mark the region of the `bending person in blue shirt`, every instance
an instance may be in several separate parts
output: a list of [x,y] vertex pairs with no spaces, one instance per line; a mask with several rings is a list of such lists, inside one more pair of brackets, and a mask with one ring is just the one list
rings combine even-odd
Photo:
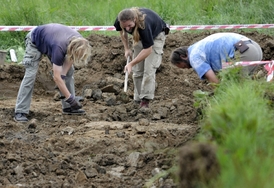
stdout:
[[[197,73],[200,79],[207,79],[211,83],[218,83],[219,81],[215,73],[222,69],[222,63],[227,62],[231,62],[231,60],[239,57],[239,61],[261,61],[263,57],[262,49],[259,44],[247,37],[240,34],[234,33],[216,33],[209,36],[197,42],[190,46],[185,46],[175,49],[172,53],[170,57],[171,63],[179,68],[193,68]],[[250,67],[249,71],[251,71],[252,67]]]
[[47,24],[38,26],[28,33],[25,39],[26,51],[22,63],[25,68],[25,74],[20,86],[15,107],[15,115],[14,120],[18,122],[27,122],[28,120],[27,115],[29,112],[36,76],[39,67],[39,63],[43,55],[47,56],[51,62],[53,67],[53,78],[61,93],[66,98],[62,100],[62,105],[63,113],[68,114],[83,114],[86,112],[80,108],[83,106],[75,99],[74,76],[73,78],[74,70],[73,62],[87,62],[91,55],[91,47],[88,40],[84,38],[76,31],[64,25],[58,24]]

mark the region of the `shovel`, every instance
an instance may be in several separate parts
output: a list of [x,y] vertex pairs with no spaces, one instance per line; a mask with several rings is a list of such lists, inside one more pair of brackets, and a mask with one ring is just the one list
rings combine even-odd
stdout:
[[[124,88],[124,92],[127,92],[127,88],[128,78],[128,73],[126,70],[125,75]],[[127,65],[129,63],[130,57],[129,55],[127,58]]]

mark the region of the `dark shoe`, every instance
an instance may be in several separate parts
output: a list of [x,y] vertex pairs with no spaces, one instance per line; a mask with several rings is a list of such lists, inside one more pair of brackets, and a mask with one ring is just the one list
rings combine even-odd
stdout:
[[[83,102],[84,100],[85,99],[81,96],[75,96],[75,100],[80,101],[78,102]],[[61,101],[61,99],[65,99],[65,96],[61,95],[59,98]]]
[[22,113],[15,113],[14,120],[17,122],[28,122],[29,121],[27,117],[26,118],[26,114]]
[[63,114],[74,115],[74,114],[77,115],[81,115],[85,114],[85,111],[81,109],[75,110],[70,109],[72,108],[66,108],[64,109],[63,110]]
[[145,99],[142,99],[141,103],[140,104],[141,109],[143,107],[144,108],[148,108],[149,106],[149,100]]

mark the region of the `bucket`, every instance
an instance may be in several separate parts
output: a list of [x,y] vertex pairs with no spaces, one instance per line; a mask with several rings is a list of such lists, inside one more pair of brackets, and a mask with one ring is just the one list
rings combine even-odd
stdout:
[[7,51],[1,50],[0,51],[0,64],[4,64],[5,63]]

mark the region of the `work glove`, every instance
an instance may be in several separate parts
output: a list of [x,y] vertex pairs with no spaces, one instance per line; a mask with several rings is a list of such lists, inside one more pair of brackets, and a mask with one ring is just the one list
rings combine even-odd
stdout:
[[71,108],[71,110],[77,110],[82,108],[82,107],[81,103],[76,100],[75,101],[75,96],[72,95],[71,94],[69,98],[64,101],[67,102],[70,104]]
[[66,76],[67,75],[61,75],[62,80],[64,80],[65,82]]

